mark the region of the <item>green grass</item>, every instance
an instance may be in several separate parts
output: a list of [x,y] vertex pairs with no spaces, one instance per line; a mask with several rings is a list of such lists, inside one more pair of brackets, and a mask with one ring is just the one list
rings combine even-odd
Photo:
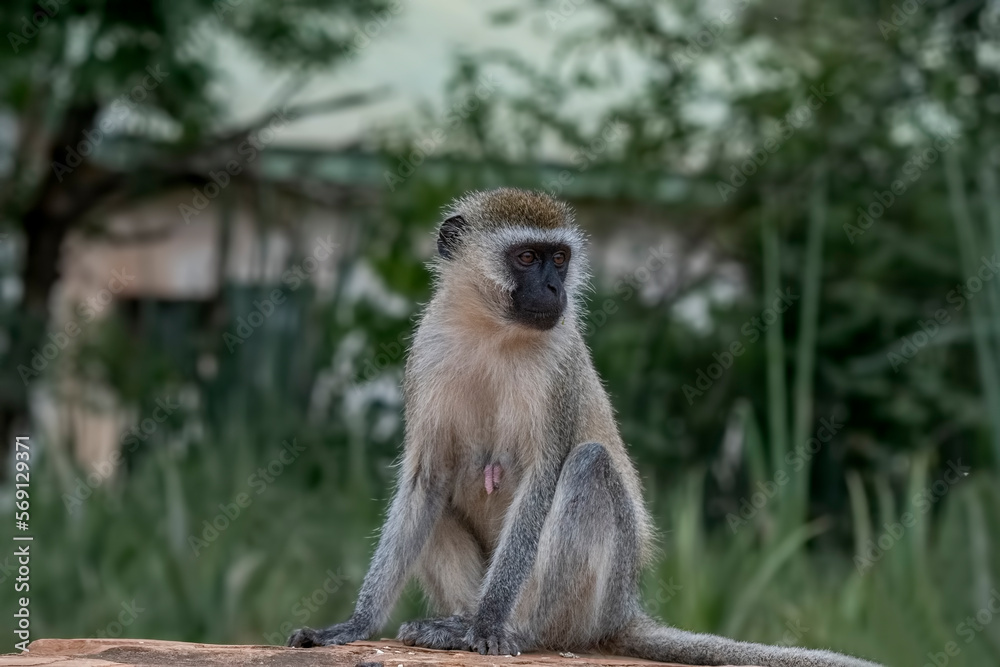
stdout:
[[[268,485],[197,557],[187,538],[247,488],[247,478],[256,467],[273,459],[265,446],[255,462],[245,441],[221,439],[146,458],[130,475],[100,489],[70,516],[56,491],[72,490],[72,480],[61,477],[52,452],[36,463],[33,485],[53,491],[37,495],[31,518],[39,533],[33,548],[31,594],[35,636],[122,636],[217,642],[263,643],[281,638],[291,626],[325,624],[347,617],[367,565],[387,489],[384,479],[371,480],[375,497],[353,495],[343,473],[346,458],[327,447],[312,446]],[[988,475],[970,477],[950,489],[918,525],[908,530],[872,567],[860,573],[848,553],[821,546],[825,520],[803,525],[781,539],[761,539],[770,506],[735,533],[724,527],[709,531],[702,515],[703,477],[693,472],[651,502],[662,532],[660,560],[645,578],[647,607],[662,619],[692,630],[720,632],[744,639],[840,649],[866,655],[892,665],[916,665],[950,641],[960,642],[961,654],[953,664],[997,664],[1000,625],[987,627],[967,644],[956,628],[986,605],[999,566],[1000,480]],[[390,636],[401,619],[422,613],[421,595],[410,588],[385,633]],[[120,631],[114,623],[132,600],[142,611]],[[856,499],[860,524],[869,513],[865,498]],[[884,532],[881,519],[857,538]],[[314,610],[296,604],[316,593]],[[881,508],[891,520],[905,508]],[[913,471],[915,485],[924,483],[923,471]],[[326,581],[330,594],[317,594]]]

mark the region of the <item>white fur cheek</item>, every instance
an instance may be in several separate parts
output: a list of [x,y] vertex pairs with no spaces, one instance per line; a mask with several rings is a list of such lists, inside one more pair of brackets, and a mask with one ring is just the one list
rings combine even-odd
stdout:
[[493,261],[482,264],[488,268],[484,273],[485,277],[496,286],[497,289],[507,294],[512,294],[516,288],[516,283],[513,277],[507,269],[504,262]]
[[583,291],[589,288],[590,275],[589,268],[586,257],[578,257],[571,260],[564,285],[567,292],[571,295],[578,295]]
[[506,294],[512,294],[516,288],[516,284],[510,276],[505,274],[497,274],[494,272],[490,272],[487,276],[496,286],[498,290]]

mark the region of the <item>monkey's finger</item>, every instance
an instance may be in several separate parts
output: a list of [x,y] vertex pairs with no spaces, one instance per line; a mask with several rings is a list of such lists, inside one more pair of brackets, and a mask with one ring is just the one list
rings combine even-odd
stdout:
[[517,645],[513,641],[507,640],[502,640],[500,643],[499,653],[502,655],[508,655],[515,656],[519,654],[520,652]]
[[410,622],[401,624],[396,638],[401,641],[404,645],[411,646],[415,645],[415,638],[416,634]]
[[310,628],[301,628],[292,633],[288,640],[286,645],[290,647],[297,647],[306,648],[315,646],[315,631]]

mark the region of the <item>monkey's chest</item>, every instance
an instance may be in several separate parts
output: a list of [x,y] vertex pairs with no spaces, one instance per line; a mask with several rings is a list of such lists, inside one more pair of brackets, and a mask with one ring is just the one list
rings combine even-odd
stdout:
[[456,350],[453,357],[440,363],[437,370],[435,381],[429,384],[434,388],[434,400],[428,404],[437,412],[435,421],[451,435],[452,454],[460,460],[478,468],[480,475],[487,464],[499,463],[503,470],[518,468],[518,462],[529,460],[538,444],[537,438],[545,422],[544,417],[550,403],[546,382],[529,367],[524,368],[510,362],[478,363],[467,361],[478,357],[476,353]]
[[494,370],[492,374],[471,372],[450,374],[448,391],[439,404],[444,410],[440,417],[451,436],[449,446],[456,465],[456,474],[451,501],[454,507],[488,550],[495,546],[506,514],[518,485],[542,443],[537,440],[542,432],[542,408],[549,402],[528,381],[514,373],[498,373]]
[[494,546],[501,530],[504,518],[518,486],[524,475],[526,451],[531,445],[530,434],[503,422],[503,414],[483,409],[488,402],[474,406],[466,404],[462,410],[464,418],[452,425],[454,437],[452,444],[455,453],[456,471],[451,502],[483,544],[489,548]]

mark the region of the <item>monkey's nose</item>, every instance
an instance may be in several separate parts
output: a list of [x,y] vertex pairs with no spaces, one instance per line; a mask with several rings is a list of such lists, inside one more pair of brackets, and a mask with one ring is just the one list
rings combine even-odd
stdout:
[[548,289],[552,291],[552,293],[558,296],[559,294],[559,287],[556,285],[552,283],[548,283],[547,285]]

